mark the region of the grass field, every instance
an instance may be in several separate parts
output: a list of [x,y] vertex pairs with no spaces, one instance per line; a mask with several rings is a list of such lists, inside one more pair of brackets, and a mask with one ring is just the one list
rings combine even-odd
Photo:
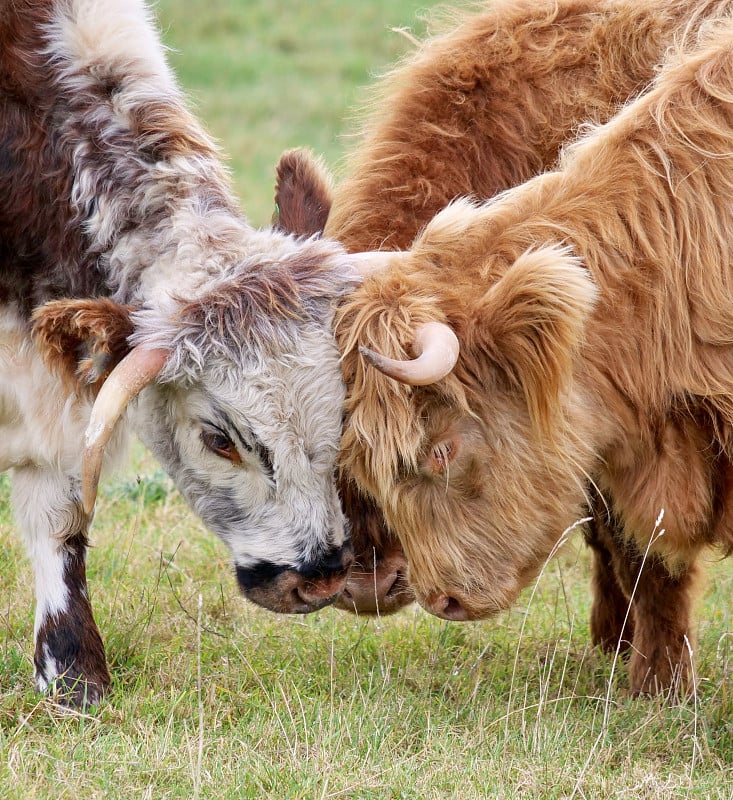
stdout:
[[[135,448],[129,470],[106,483],[100,496],[89,561],[90,589],[113,672],[113,694],[91,714],[62,714],[32,690],[33,580],[10,519],[8,479],[0,477],[0,789],[0,799],[209,798],[476,800],[490,798],[733,798],[733,577],[730,562],[712,563],[710,584],[701,604],[697,653],[699,691],[683,705],[629,698],[625,668],[588,646],[588,558],[579,543],[568,545],[513,610],[483,623],[449,624],[412,609],[389,619],[363,620],[331,609],[305,617],[279,617],[246,604],[238,597],[224,547],[195,520],[169,482],[145,453]],[[228,154],[242,203],[254,223],[266,223],[272,211],[272,167],[283,148],[307,143],[335,166],[348,146],[349,114],[376,74],[410,46],[406,38],[388,29],[404,26],[423,31],[415,13],[426,5],[412,0],[313,0],[284,9],[256,0],[160,0],[159,11],[173,63],[204,120]]]
[[349,141],[344,136],[354,130],[349,116],[374,78],[410,48],[408,38],[400,30],[419,35],[424,31],[424,10],[434,4],[411,0],[318,0],[273,5],[261,0],[163,0],[159,5],[167,43],[174,48],[169,59],[194,102],[200,117],[225,149],[245,211],[256,225],[267,224],[273,211],[273,169],[282,150],[306,144],[325,157],[329,165],[336,166]]

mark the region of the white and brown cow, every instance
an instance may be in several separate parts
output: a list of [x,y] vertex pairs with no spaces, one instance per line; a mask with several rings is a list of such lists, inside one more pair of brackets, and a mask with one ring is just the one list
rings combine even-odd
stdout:
[[[650,82],[668,47],[687,30],[688,35],[707,19],[733,9],[731,0],[489,0],[478,10],[450,17],[450,27],[428,38],[375,87],[373,100],[364,109],[363,131],[347,158],[346,176],[331,190],[331,180],[305,150],[286,153],[278,166],[277,201],[280,227],[306,235],[324,232],[353,252],[375,249],[406,249],[436,213],[457,197],[488,198],[552,166],[561,147],[585,121],[605,122],[625,102]],[[407,565],[398,538],[388,530],[374,501],[362,495],[346,473],[341,482],[342,497],[351,526],[356,561],[337,606],[362,613],[389,613],[414,599],[406,579]],[[628,604],[613,574],[611,555],[603,543],[609,534],[602,504],[586,534],[594,549],[594,603],[591,628],[594,642],[615,649]],[[345,342],[350,332],[342,325],[338,335]]]
[[379,504],[409,559],[411,585],[424,607],[448,619],[477,619],[507,608],[535,577],[585,509],[589,479],[604,500],[613,525],[606,543],[617,581],[631,603],[634,625],[630,665],[631,686],[636,693],[674,687],[689,676],[693,637],[691,612],[702,552],[710,546],[733,550],[733,207],[733,18],[729,15],[705,25],[678,44],[648,91],[566,150],[557,169],[534,178],[482,205],[459,199],[433,219],[406,253],[394,255],[390,268],[365,280],[340,310],[350,394],[343,453],[350,474]]
[[102,459],[118,459],[126,437],[126,420],[161,462],[202,520],[227,543],[245,596],[275,611],[305,613],[331,602],[343,585],[351,554],[333,477],[340,436],[344,390],[332,328],[334,300],[352,283],[351,259],[338,244],[297,240],[280,232],[254,230],[241,215],[214,145],[187,110],[143,0],[0,0],[0,470],[11,470],[14,512],[34,566],[36,584],[35,664],[38,687],[58,686],[72,703],[97,702],[110,681],[103,648],[88,599],[85,574],[87,536]]

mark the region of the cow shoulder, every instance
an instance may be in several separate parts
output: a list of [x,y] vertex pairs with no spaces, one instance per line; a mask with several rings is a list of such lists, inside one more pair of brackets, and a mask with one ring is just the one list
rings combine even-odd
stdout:
[[112,369],[130,350],[127,340],[134,329],[130,317],[132,307],[118,304],[107,298],[65,299],[49,302],[37,308],[33,314],[33,336],[37,348],[46,365],[59,375],[65,383],[78,391],[90,389],[96,393]]
[[332,205],[332,180],[323,162],[310,151],[302,148],[287,151],[282,154],[276,168],[275,203],[276,207],[273,224],[282,231],[299,236],[319,235],[323,232]]

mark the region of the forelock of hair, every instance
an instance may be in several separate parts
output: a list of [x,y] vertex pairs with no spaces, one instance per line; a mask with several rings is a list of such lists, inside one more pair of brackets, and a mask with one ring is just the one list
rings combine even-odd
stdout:
[[[407,349],[419,324],[434,320],[444,321],[431,300],[429,292],[407,294],[399,278],[393,281],[381,282],[374,298],[367,302],[359,289],[343,303],[338,310],[336,328],[342,355],[343,372],[349,391],[346,406],[348,416],[342,444],[342,467],[368,480],[372,475],[382,491],[394,486],[402,474],[416,472],[421,453],[427,441],[426,416],[423,412],[431,403],[440,402],[470,413],[470,383],[464,382],[467,376],[461,371],[449,376],[433,386],[417,388],[393,380],[367,364],[357,350],[361,344],[391,358],[410,359],[415,355]],[[387,299],[391,292],[395,292],[392,303]]]
[[143,343],[147,347],[163,347],[172,351],[161,378],[186,375],[191,378],[200,373],[209,358],[223,357],[242,366],[249,363],[259,367],[264,359],[300,350],[302,327],[322,328],[329,325],[336,302],[347,288],[345,273],[331,256],[339,252],[326,243],[314,241],[296,250],[286,264],[280,262],[265,264],[256,269],[244,269],[212,281],[198,297],[192,299],[173,296],[159,299],[154,307],[148,307],[134,313],[135,332],[130,340],[133,345]]

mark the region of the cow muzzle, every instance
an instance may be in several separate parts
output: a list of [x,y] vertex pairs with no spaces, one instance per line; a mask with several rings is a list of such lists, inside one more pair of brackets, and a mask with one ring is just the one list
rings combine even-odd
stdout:
[[363,554],[357,558],[348,577],[345,588],[334,604],[336,608],[358,614],[377,615],[385,615],[393,613],[414,602],[415,598],[407,579],[408,564],[402,549],[398,544],[381,550],[373,548],[371,553]]
[[515,602],[521,590],[526,587],[536,574],[536,571],[529,571],[525,580],[511,573],[510,565],[507,565],[500,579],[485,575],[483,582],[470,590],[461,589],[447,581],[442,588],[418,586],[415,578],[411,582],[418,603],[428,612],[440,618],[454,622],[484,620],[510,608]]
[[237,580],[244,596],[249,600],[269,610],[280,613],[303,614],[313,612],[333,603],[344,589],[353,559],[352,547],[348,544],[332,551],[321,560],[295,568],[284,567],[266,562],[260,562],[249,568],[236,567]]
[[466,621],[480,618],[480,615],[475,615],[469,610],[461,599],[441,592],[437,592],[427,597],[420,603],[425,610],[439,618],[451,621]]

